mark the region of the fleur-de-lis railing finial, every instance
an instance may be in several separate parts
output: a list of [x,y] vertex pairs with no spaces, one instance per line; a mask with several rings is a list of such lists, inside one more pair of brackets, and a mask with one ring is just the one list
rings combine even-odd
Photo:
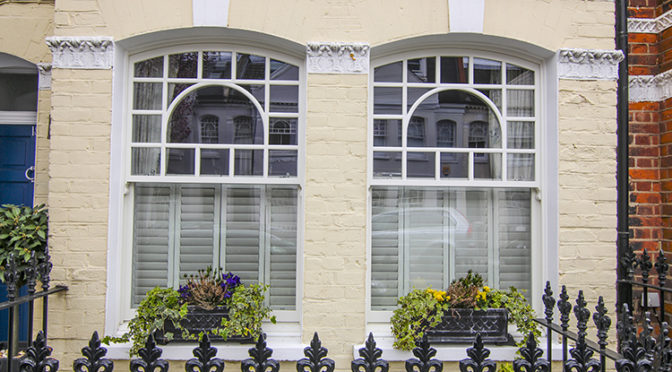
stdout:
[[389,364],[386,360],[382,359],[382,350],[376,347],[376,343],[372,333],[370,333],[365,343],[365,347],[359,349],[359,354],[361,358],[356,359],[351,362],[351,368],[352,372],[388,372],[389,368]]
[[107,352],[106,348],[101,347],[101,343],[97,331],[95,331],[90,340],[88,346],[82,348],[82,354],[85,358],[79,358],[74,361],[73,368],[75,372],[112,372],[114,367],[112,360],[103,358]]
[[49,253],[48,246],[45,246],[45,251],[43,260],[37,265],[37,271],[39,272],[40,280],[42,284],[42,289],[45,291],[49,289],[50,275],[53,265],[51,262]]
[[586,340],[586,335],[587,323],[590,317],[590,311],[586,308],[587,304],[584,298],[583,291],[579,291],[579,295],[576,301],[576,305],[574,308],[574,313],[577,320],[577,326],[578,330],[576,346],[570,350],[570,353],[573,358],[567,361],[564,368],[566,372],[574,371],[575,372],[596,372],[600,370],[601,364],[598,360],[591,358],[594,352],[587,347]]
[[251,358],[249,358],[241,362],[241,372],[278,372],[279,368],[279,363],[275,360],[270,358],[273,352],[271,348],[267,348],[266,339],[266,335],[262,332],[258,338],[255,347],[250,348],[248,352]]
[[436,348],[432,348],[425,333],[421,339],[416,341],[416,346],[413,350],[413,354],[417,357],[406,360],[405,365],[406,372],[442,372],[443,364],[440,360],[433,359],[437,352]]
[[633,252],[631,247],[628,246],[625,250],[625,254],[621,258],[621,264],[625,269],[625,277],[622,279],[628,280],[633,280],[634,269],[637,264],[637,260]]
[[492,360],[487,358],[490,354],[490,350],[484,347],[480,333],[476,337],[473,347],[467,349],[468,358],[459,361],[459,367],[461,372],[495,372],[497,367],[495,362]]
[[190,359],[185,363],[185,372],[222,372],[225,367],[225,362],[221,359],[215,357],[217,353],[217,349],[211,346],[208,334],[206,332],[202,337],[199,343],[199,346],[193,349],[193,354],[195,358]]
[[565,285],[563,285],[561,291],[557,305],[560,313],[560,317],[561,325],[563,331],[567,331],[569,324],[570,315],[572,307],[569,301],[569,296]]
[[304,348],[304,354],[306,357],[299,360],[296,365],[297,369],[297,372],[333,372],[336,363],[331,359],[327,358],[328,350],[322,346],[317,332],[315,332],[309,347]]
[[661,287],[664,287],[666,282],[667,272],[669,268],[669,264],[667,262],[664,251],[661,248],[656,259],[655,267],[658,275],[658,279],[659,283],[657,284]]
[[639,346],[643,348],[647,358],[648,359],[653,361],[656,344],[656,339],[652,336],[654,329],[651,325],[651,320],[649,312],[645,312],[644,317],[644,323],[642,326],[642,331],[640,332],[638,342]]
[[646,249],[643,249],[642,253],[639,257],[638,262],[638,267],[640,268],[642,277],[642,282],[644,283],[648,283],[649,272],[653,266],[651,260],[651,259]]
[[553,296],[553,292],[551,288],[550,281],[547,281],[544,293],[542,296],[542,300],[544,304],[545,308],[545,318],[548,323],[551,323],[553,318],[553,313],[556,302],[555,298]]
[[514,360],[513,365],[515,372],[545,372],[549,371],[550,365],[549,361],[543,358],[541,358],[543,354],[542,349],[538,348],[534,335],[531,331],[527,337],[525,346],[519,349],[519,352],[522,358]]
[[26,351],[26,356],[20,361],[19,368],[21,372],[54,372],[58,371],[59,365],[59,361],[49,357],[52,351],[51,347],[46,345],[46,339],[43,332],[40,331],[32,345]]
[[5,279],[5,283],[7,287],[7,297],[8,301],[13,301],[16,297],[17,286],[16,286],[18,279],[17,267],[14,253],[10,253],[7,260],[7,268],[4,273]]
[[145,344],[145,347],[140,349],[138,352],[140,358],[131,360],[130,367],[131,372],[167,372],[169,365],[167,361],[162,359],[159,359],[162,353],[162,349],[158,348],[155,342],[154,335],[150,334]]
[[611,318],[607,315],[607,310],[605,306],[604,300],[601,295],[598,299],[598,305],[595,307],[596,311],[593,315],[593,319],[594,323],[597,328],[598,343],[603,350],[608,344],[607,339],[608,335],[607,334],[609,329],[611,325]]
[[637,330],[633,322],[632,316],[629,312],[628,305],[623,303],[623,307],[618,324],[620,344],[620,351],[624,358],[616,361],[615,365],[618,372],[647,372],[652,370],[653,366],[652,360],[647,357],[646,351],[639,343],[637,336]]
[[37,259],[35,253],[35,251],[31,251],[31,255],[26,268],[25,274],[27,281],[28,290],[28,294],[34,294],[35,290],[37,274]]

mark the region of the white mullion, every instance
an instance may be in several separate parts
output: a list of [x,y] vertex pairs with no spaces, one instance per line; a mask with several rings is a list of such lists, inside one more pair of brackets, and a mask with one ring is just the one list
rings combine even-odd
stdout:
[[404,180],[407,178],[407,129],[408,125],[409,117],[407,110],[407,69],[408,71],[407,63],[407,59],[404,59],[402,65],[402,122],[401,145],[402,149],[401,170],[401,179]]
[[440,61],[440,57],[439,55],[435,55],[435,82],[436,86],[434,87],[439,87],[441,83],[440,68],[441,64]]
[[162,144],[160,156],[160,176],[165,176],[167,167],[167,159],[166,155],[167,153],[166,149],[167,137],[168,124],[167,122],[168,118],[167,113],[167,102],[168,90],[167,77],[169,65],[168,57],[164,55],[163,58],[163,69],[162,92],[162,107],[161,130],[161,144]]
[[441,167],[440,154],[442,154],[438,151],[436,151],[434,152],[435,162],[434,179],[436,180],[440,180],[441,176]]
[[451,283],[451,275],[453,275],[455,268],[455,243],[454,239],[455,231],[451,228],[450,207],[450,191],[445,190],[441,193],[443,197],[443,229],[442,227],[443,235],[443,266],[442,264],[443,272],[443,288],[445,288]]
[[133,115],[160,115],[164,112],[162,110],[158,110],[138,109],[133,109],[129,112]]
[[197,53],[197,81],[199,81],[203,79],[203,52],[204,51],[200,50]]
[[473,151],[469,151],[468,156],[468,180],[473,181],[474,179],[474,153]]
[[399,244],[401,245],[398,267],[402,281],[399,286],[400,296],[406,294],[410,290],[409,285],[410,279],[409,248],[409,236],[405,233],[406,227],[408,224],[407,206],[408,202],[406,199],[406,193],[407,191],[405,187],[398,187],[398,195],[401,195],[398,202],[399,220],[399,231],[400,239],[398,239]]
[[170,188],[169,211],[169,227],[168,250],[168,269],[167,288],[175,288],[176,284],[175,276],[179,276],[176,272],[176,262],[180,260],[175,258],[179,256],[178,239],[179,231],[177,219],[178,217],[178,185],[171,185]]
[[219,236],[220,234],[219,257],[218,255],[219,263],[219,267],[222,267],[223,271],[228,271],[226,268],[226,250],[227,246],[226,239],[227,234],[228,206],[228,198],[229,188],[225,185],[220,185],[220,219]]
[[473,87],[474,85],[474,76],[473,78],[474,72],[474,58],[473,56],[469,56],[468,77],[468,82],[467,84]]
[[238,79],[237,72],[237,58],[238,52],[232,50],[231,53],[231,82],[236,82],[237,77]]
[[220,241],[221,233],[220,235],[221,217],[221,203],[222,196],[221,193],[221,185],[214,185],[214,211],[213,215],[214,219],[213,224],[213,236],[212,259],[212,267],[215,269],[221,267],[220,260]]
[[489,192],[491,201],[492,208],[490,208],[489,212],[491,220],[492,233],[489,235],[491,240],[489,243],[490,248],[489,253],[489,269],[490,275],[488,275],[489,283],[492,288],[499,288],[499,262],[500,264],[499,255],[499,198],[497,189],[494,189]]
[[258,276],[259,283],[269,284],[270,276],[270,265],[267,264],[270,262],[270,239],[266,239],[266,227],[270,225],[270,213],[267,208],[271,209],[267,200],[267,192],[266,187],[261,187],[259,187],[259,214],[260,212],[259,221],[259,241],[260,241],[258,254],[260,258]]
[[263,142],[264,146],[263,153],[262,175],[267,178],[270,166],[270,153],[268,148],[270,140],[270,115],[269,117],[270,108],[270,58],[265,56],[264,75],[264,112],[262,116],[264,131],[264,135]]

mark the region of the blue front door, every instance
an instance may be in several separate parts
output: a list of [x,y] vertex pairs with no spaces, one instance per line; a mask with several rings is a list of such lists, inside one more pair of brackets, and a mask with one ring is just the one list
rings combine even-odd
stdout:
[[[35,153],[35,127],[31,125],[0,125],[0,205],[9,204],[33,206],[33,199],[34,189],[32,179],[34,175]],[[19,315],[20,319],[19,330],[19,339],[23,341],[27,340],[28,317],[26,304],[20,306]],[[0,315],[0,341],[8,341],[8,310],[1,310]],[[0,283],[0,303],[7,300],[7,294],[5,285]],[[26,294],[26,288],[21,288],[21,294]]]

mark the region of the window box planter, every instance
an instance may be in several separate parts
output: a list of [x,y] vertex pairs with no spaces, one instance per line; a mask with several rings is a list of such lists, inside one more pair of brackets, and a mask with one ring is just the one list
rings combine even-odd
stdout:
[[[207,310],[194,306],[188,306],[188,311],[184,319],[180,322],[181,326],[187,330],[189,334],[198,337],[200,332],[206,332],[216,328],[220,328],[222,319],[228,319],[228,309],[225,307],[219,307],[212,310]],[[194,341],[182,337],[182,332],[176,329],[173,322],[169,321],[164,324],[164,332],[173,332],[173,339],[168,341],[163,331],[158,330],[155,335],[156,342],[160,344],[166,344],[170,342],[185,342]],[[245,343],[254,343],[253,336],[244,337],[242,336],[231,336],[226,341]],[[224,339],[220,336],[211,334],[209,336],[211,341],[221,341]]]
[[512,340],[508,333],[508,310],[504,308],[496,308],[484,310],[478,310],[462,308],[450,309],[443,315],[441,323],[424,331],[430,343],[473,343],[477,334],[481,334],[483,342],[501,344],[508,343]]

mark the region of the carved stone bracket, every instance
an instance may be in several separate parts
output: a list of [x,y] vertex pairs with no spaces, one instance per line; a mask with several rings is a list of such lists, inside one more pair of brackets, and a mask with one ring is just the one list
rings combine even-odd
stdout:
[[558,52],[558,77],[564,79],[591,80],[614,80],[618,78],[618,64],[622,61],[624,57],[622,52],[618,50],[599,50],[577,49],[560,49]]
[[358,74],[364,74],[368,73],[369,67],[369,45],[364,43],[316,43],[307,43],[307,59],[308,73],[315,73]]
[[59,37],[55,36],[46,38],[46,42],[52,52],[53,58],[52,64],[54,68],[75,69],[112,69],[113,59],[114,43],[112,38],[108,37]]
[[39,74],[38,81],[38,85],[40,90],[45,90],[51,88],[51,75],[52,65],[47,63],[38,63],[37,65]]
[[654,75],[646,75],[630,76],[629,81],[629,101],[632,102],[648,102],[646,101],[656,102],[664,100],[672,97],[672,70],[653,76]]
[[628,33],[659,33],[671,27],[672,27],[672,10],[670,10],[661,15],[654,19],[646,18],[628,18]]

